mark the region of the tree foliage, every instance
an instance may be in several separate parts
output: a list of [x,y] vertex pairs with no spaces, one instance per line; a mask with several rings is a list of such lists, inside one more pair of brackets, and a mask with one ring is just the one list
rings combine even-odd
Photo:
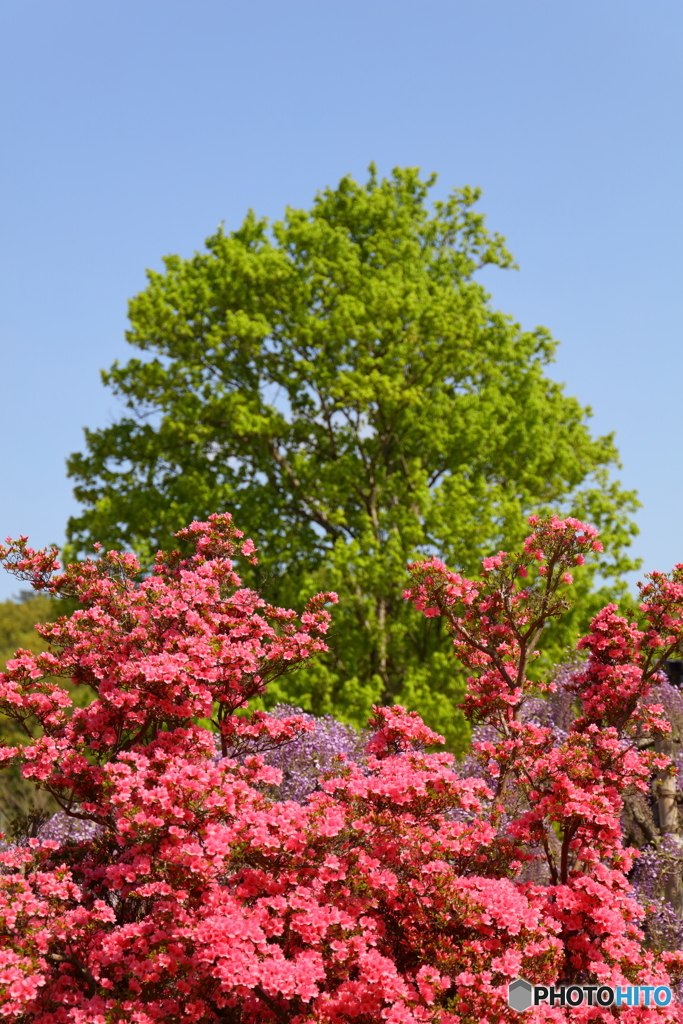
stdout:
[[[430,206],[427,198],[436,178],[423,181],[415,170],[397,170],[384,181],[372,170],[366,185],[347,178],[318,194],[310,210],[288,209],[283,220],[272,225],[250,213],[237,232],[218,231],[193,258],[166,257],[164,273],[150,272],[148,287],[131,301],[128,340],[142,355],[104,372],[104,381],[128,408],[122,419],[100,430],[86,431],[86,452],[71,456],[68,467],[85,510],[69,523],[70,555],[91,550],[93,542],[135,551],[146,563],[185,522],[217,510],[230,510],[265,552],[249,581],[273,602],[301,607],[306,596],[319,588],[337,590],[341,602],[328,657],[272,688],[270,698],[363,724],[374,701],[416,707],[455,744],[464,724],[456,705],[464,680],[453,671],[442,628],[417,616],[401,599],[401,574],[408,559],[434,551],[464,571],[475,572],[481,557],[520,540],[528,511],[545,506],[589,518],[601,528],[608,557],[576,578],[585,599],[598,570],[604,579],[630,566],[623,553],[633,528],[628,518],[635,501],[606,475],[618,459],[612,437],[592,437],[585,423],[589,412],[545,375],[556,344],[544,328],[529,332],[495,310],[475,275],[482,267],[514,265],[501,237],[490,234],[475,207],[480,193],[467,187]],[[555,651],[575,635],[578,623],[566,619],[551,636]]]

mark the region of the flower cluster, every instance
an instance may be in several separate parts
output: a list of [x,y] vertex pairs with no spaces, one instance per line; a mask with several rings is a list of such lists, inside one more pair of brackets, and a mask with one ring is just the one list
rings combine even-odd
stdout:
[[[621,842],[619,819],[624,791],[645,784],[658,758],[631,742],[632,734],[663,729],[657,706],[648,704],[648,687],[679,628],[670,592],[664,645],[615,618],[598,618],[586,648],[590,653],[574,697],[582,713],[560,730],[543,722],[524,672],[543,624],[563,607],[560,591],[570,568],[595,541],[594,532],[573,520],[539,520],[522,554],[489,559],[481,581],[466,581],[433,560],[413,567],[413,598],[427,613],[444,615],[460,656],[472,668],[471,704],[484,726],[475,751],[483,770],[465,777],[417,715],[400,707],[375,708],[364,755],[348,735],[314,786],[301,787],[295,760],[320,727],[295,709],[249,714],[246,705],[273,678],[324,649],[330,594],[313,598],[303,615],[270,606],[241,584],[233,561],[255,553],[224,514],[180,532],[182,550],[159,556],[152,574],[140,582],[136,560],[113,552],[59,574],[53,555],[30,551],[24,539],[4,550],[4,559],[38,587],[78,597],[79,611],[41,630],[53,649],[37,656],[21,650],[0,677],[0,709],[20,726],[38,722],[37,736],[0,754],[56,799],[65,817],[0,853],[0,1016],[30,1024],[381,1024],[475,1024],[516,1020],[507,1003],[507,985],[517,974],[538,983],[574,980],[604,984],[668,984],[683,967],[681,954],[645,949],[640,928],[642,913],[626,878],[632,858]],[[617,678],[628,654],[640,670],[637,705],[630,675],[612,701],[601,691]],[[679,1007],[626,1010],[625,1020],[681,1021]],[[93,700],[86,708],[73,708],[59,677],[91,688]],[[555,1005],[530,1011],[529,1020],[565,1020],[571,1011]],[[612,1011],[593,1006],[577,1019],[608,1020]],[[529,869],[541,857],[544,877]],[[664,621],[653,611],[653,630]]]
[[611,605],[597,615],[579,649],[588,659],[572,667],[559,690],[556,679],[545,686],[550,698],[545,711],[527,674],[540,632],[549,618],[566,608],[561,589],[571,581],[570,567],[581,562],[588,548],[596,549],[595,531],[574,519],[532,520],[533,532],[518,555],[501,554],[486,560],[481,580],[466,580],[433,558],[411,566],[413,584],[405,595],[427,614],[443,616],[459,658],[474,671],[469,681],[468,709],[479,719],[471,759],[479,761],[478,775],[494,788],[490,814],[499,834],[517,842],[520,862],[527,861],[516,876],[521,887],[542,884],[544,915],[557,924],[564,955],[559,977],[568,984],[576,980],[618,984],[652,976],[658,970],[677,972],[678,952],[657,955],[643,944],[643,906],[635,900],[628,877],[636,851],[624,846],[621,819],[626,793],[647,792],[653,772],[669,773],[671,761],[657,741],[671,729],[656,693],[662,662],[683,649],[683,571],[678,566],[670,576],[657,575],[641,590],[644,629],[624,620]]

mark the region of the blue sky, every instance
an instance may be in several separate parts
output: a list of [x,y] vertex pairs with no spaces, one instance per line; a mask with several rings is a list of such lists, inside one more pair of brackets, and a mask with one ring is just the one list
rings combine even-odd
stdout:
[[[398,164],[439,172],[439,194],[466,183],[481,186],[489,227],[504,234],[522,270],[486,275],[495,304],[528,327],[544,324],[562,343],[552,375],[594,411],[593,430],[615,432],[623,463],[621,480],[641,493],[637,550],[648,570],[683,561],[683,499],[682,200],[683,4],[658,0],[448,0],[248,0],[59,0],[0,0],[0,348],[2,375],[0,410],[0,535],[28,533],[37,545],[61,541],[67,516],[77,509],[64,468],[65,456],[82,447],[82,428],[104,425],[119,416],[119,406],[99,382],[99,370],[133,353],[124,342],[127,299],[145,285],[145,267],[158,267],[164,253],[192,254],[220,222],[236,227],[248,207],[277,218],[286,205],[309,206],[315,191],[349,172],[362,179],[371,159],[385,173]],[[1,575],[0,599],[16,592],[17,583]]]

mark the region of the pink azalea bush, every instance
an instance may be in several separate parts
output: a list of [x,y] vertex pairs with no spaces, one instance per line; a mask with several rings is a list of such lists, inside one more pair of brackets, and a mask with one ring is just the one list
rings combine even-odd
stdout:
[[[340,761],[302,802],[273,798],[283,773],[267,761],[270,752],[312,728],[304,716],[244,712],[274,677],[322,651],[333,595],[317,595],[301,615],[269,606],[239,582],[233,560],[255,550],[222,514],[179,533],[182,551],[159,555],[153,573],[141,582],[134,558],[114,552],[60,572],[53,552],[33,552],[24,538],[1,549],[4,562],[39,589],[79,598],[79,611],[42,629],[52,651],[36,655],[20,651],[0,679],[0,710],[26,729],[26,745],[0,750],[0,757],[55,796],[65,817],[88,824],[88,830],[42,835],[0,852],[0,1014],[25,1024],[154,1024],[158,1022],[468,1024],[515,1020],[506,1002],[508,982],[519,974],[532,982],[669,984],[683,971],[683,954],[647,951],[640,928],[642,913],[626,881],[634,853],[623,847],[619,819],[623,792],[667,766],[667,760],[639,749],[633,736],[668,728],[648,692],[659,666],[683,640],[683,567],[653,579],[643,591],[644,630],[628,623],[610,606],[597,617],[584,646],[589,658],[574,683],[581,713],[561,735],[524,713],[538,693],[526,676],[544,622],[563,611],[561,588],[595,541],[594,531],[573,519],[537,521],[522,553],[486,559],[483,580],[468,581],[433,559],[414,564],[408,598],[430,615],[443,615],[459,658],[472,668],[468,712],[489,729],[475,751],[488,778],[459,775],[450,754],[429,751],[441,740],[414,714],[399,707],[375,709],[365,760]],[[557,1006],[528,1011],[528,1020],[609,1019],[614,1011],[596,1007],[573,1011]],[[623,1020],[681,1021],[680,1006],[625,1009]],[[75,708],[58,677],[89,686],[95,698],[86,708]]]

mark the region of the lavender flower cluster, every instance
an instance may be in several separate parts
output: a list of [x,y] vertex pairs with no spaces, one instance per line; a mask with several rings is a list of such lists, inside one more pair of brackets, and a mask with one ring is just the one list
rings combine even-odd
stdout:
[[679,888],[683,871],[683,846],[677,836],[665,836],[656,847],[649,847],[641,851],[631,878],[635,897],[647,913],[643,924],[649,941],[655,948],[674,950],[683,948],[683,922],[677,909],[666,897],[667,888]]
[[683,787],[683,692],[662,675],[661,680],[652,695],[655,701],[663,705],[665,714],[672,727],[672,734],[674,738],[674,750],[673,759],[677,769],[679,792]]
[[279,800],[292,800],[300,803],[317,788],[319,779],[325,774],[340,768],[344,761],[359,763],[365,758],[365,748],[370,736],[367,730],[360,731],[327,715],[318,718],[290,705],[279,704],[270,712],[274,717],[281,718],[299,715],[314,727],[312,731],[299,734],[293,739],[264,754],[264,761],[282,772],[282,782],[275,790],[274,797]]
[[72,817],[60,810],[38,829],[37,838],[41,840],[50,840],[55,841],[62,845],[68,841],[81,842],[89,842],[102,832],[102,827],[94,822]]
[[574,682],[575,676],[583,669],[583,662],[577,657],[555,667],[552,679],[555,689],[546,699],[533,699],[528,701],[523,712],[526,721],[532,721],[546,727],[552,728],[558,741],[562,739],[568,734],[577,715],[577,703]]

